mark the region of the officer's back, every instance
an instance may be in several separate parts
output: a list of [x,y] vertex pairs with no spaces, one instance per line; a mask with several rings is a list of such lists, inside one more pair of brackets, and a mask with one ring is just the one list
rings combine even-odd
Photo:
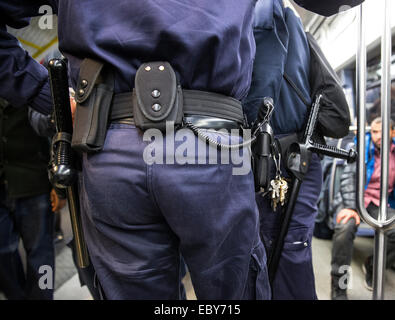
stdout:
[[76,81],[78,74],[78,62],[81,57],[91,56],[100,58],[117,69],[115,84],[117,92],[130,91],[133,87],[133,80],[136,70],[142,62],[153,61],[169,61],[179,75],[183,87],[217,92],[240,98],[245,94],[249,86],[255,46],[251,26],[253,22],[252,14],[255,1],[223,0],[216,1],[215,6],[211,0],[187,1],[126,1],[59,1],[59,34],[60,50],[73,62],[72,78]]

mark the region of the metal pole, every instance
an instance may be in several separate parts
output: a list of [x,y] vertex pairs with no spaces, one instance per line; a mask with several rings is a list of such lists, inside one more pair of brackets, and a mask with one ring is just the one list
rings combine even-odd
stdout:
[[384,300],[384,278],[385,274],[386,254],[386,237],[385,232],[382,228],[375,229],[374,248],[373,271],[373,300]]
[[[357,18],[358,32],[358,43],[356,64],[357,96],[357,106],[358,110],[357,115],[357,148],[358,152],[357,171],[357,205],[358,211],[362,219],[373,228],[386,230],[392,227],[392,226],[395,221],[395,216],[387,220],[377,220],[371,217],[367,211],[364,205],[365,177],[365,149],[366,145],[365,141],[366,109],[366,45],[365,41],[364,4],[363,2],[359,7]],[[389,119],[389,110],[387,110],[388,115],[387,119]],[[387,175],[388,173],[388,167],[387,169]]]
[[361,4],[358,9],[357,20],[358,32],[357,30],[358,38],[357,57],[356,62],[357,98],[357,148],[358,152],[357,169],[357,204],[359,212],[364,221],[374,228],[377,228],[377,221],[369,215],[364,205],[365,175],[365,149],[366,145],[365,140],[366,110],[366,54],[365,31],[364,4]]
[[[358,37],[358,41],[356,63],[356,80],[357,86],[356,90],[357,98],[357,148],[358,152],[357,169],[357,196],[358,204],[364,203],[363,194],[364,196],[365,174],[365,135],[366,113],[365,114],[366,106],[366,55],[365,32],[363,12],[363,4],[361,4],[358,9],[357,20],[357,25],[358,29],[357,33]],[[364,206],[359,208],[361,213],[363,213]]]
[[[390,110],[389,106],[391,101],[390,90],[391,81],[390,77],[391,55],[390,3],[390,0],[385,0],[384,7],[384,19],[381,43],[382,77],[381,80],[381,124],[382,126],[380,156],[381,154],[380,206],[379,210],[378,221],[382,223],[387,220],[388,194],[389,155],[389,128]],[[386,264],[386,239],[385,230],[381,229],[377,229],[375,235],[373,278],[373,300],[384,300],[384,280]]]

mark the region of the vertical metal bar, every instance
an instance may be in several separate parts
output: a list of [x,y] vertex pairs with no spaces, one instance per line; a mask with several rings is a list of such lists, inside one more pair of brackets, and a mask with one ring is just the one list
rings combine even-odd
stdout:
[[365,138],[366,112],[366,52],[365,33],[364,4],[362,4],[356,9],[358,10],[357,19],[357,29],[358,41],[356,63],[356,80],[357,84],[356,88],[357,100],[357,148],[358,152],[357,169],[357,204],[358,210],[362,218],[371,226],[375,227],[375,223],[371,219],[364,206],[365,168],[365,149],[366,145]]
[[380,228],[375,230],[374,247],[373,272],[373,300],[384,300],[384,281],[386,262],[386,237],[384,229]]
[[390,0],[385,0],[384,11],[385,17],[384,22],[384,26],[381,43],[382,74],[381,85],[381,118],[382,122],[381,145],[381,183],[380,204],[379,221],[382,222],[386,221],[387,216],[388,196],[388,185],[389,163],[389,155],[390,137],[389,133],[390,125],[391,86],[391,76],[390,72],[391,62],[391,39],[390,16]]
[[357,107],[358,111],[357,116],[357,147],[358,151],[357,170],[357,199],[359,210],[363,217],[364,203],[365,168],[365,137],[366,109],[366,58],[365,29],[363,5],[362,3],[358,8],[357,21],[357,28],[358,42],[356,64],[356,77],[357,87],[356,91],[357,95]]
[[367,211],[364,205],[365,177],[365,151],[366,144],[365,140],[366,118],[366,75],[367,71],[366,62],[366,51],[365,34],[366,30],[365,25],[364,8],[365,6],[363,2],[358,8],[357,21],[357,26],[358,42],[356,62],[357,98],[357,148],[358,152],[357,171],[357,206],[359,214],[364,221],[375,229],[380,228],[387,228],[395,221],[395,217],[389,221],[383,223],[371,217]]
[[[378,219],[379,223],[384,223],[387,219],[388,195],[389,154],[390,101],[391,102],[390,92],[391,78],[390,80],[391,52],[390,5],[390,0],[385,0],[384,7],[384,19],[381,43],[382,76],[381,81],[381,122],[382,127],[381,138],[381,146],[380,150],[381,160],[380,199],[380,205]],[[377,229],[375,236],[373,279],[373,287],[374,291],[373,300],[384,300],[384,280],[386,264],[386,237],[384,229]]]

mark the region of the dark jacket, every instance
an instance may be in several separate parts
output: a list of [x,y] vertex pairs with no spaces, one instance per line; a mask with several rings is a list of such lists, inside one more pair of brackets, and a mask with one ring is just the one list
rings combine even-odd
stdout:
[[28,119],[28,107],[14,108],[2,99],[0,101],[0,182],[5,184],[8,196],[12,198],[17,198],[37,195],[50,192],[50,184],[48,179],[47,168],[49,160],[49,149],[48,138],[39,137],[34,131],[31,126]]
[[[243,104],[245,113],[250,124],[256,120],[260,106],[264,97],[273,97],[275,108],[271,120],[271,124],[275,134],[287,134],[300,131],[305,121],[307,110],[305,102],[310,106],[311,100],[310,96],[309,75],[310,51],[307,39],[300,20],[290,8],[284,8],[280,0],[273,0],[269,1],[257,1],[255,13],[255,24],[254,33],[257,47],[250,91]],[[304,102],[300,99],[296,90],[283,78],[284,72],[298,89],[300,94],[304,97]],[[271,6],[271,13],[269,13],[268,6]]]

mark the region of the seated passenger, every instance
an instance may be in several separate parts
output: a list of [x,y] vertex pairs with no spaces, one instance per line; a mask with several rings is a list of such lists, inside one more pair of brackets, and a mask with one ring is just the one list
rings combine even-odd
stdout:
[[[333,242],[331,268],[331,298],[334,300],[347,300],[347,287],[348,283],[347,270],[351,263],[353,248],[353,243],[360,221],[357,211],[356,200],[356,163],[346,166],[341,181],[340,189],[336,196],[335,200],[336,214],[334,220],[336,225],[333,237]],[[370,215],[377,220],[380,202],[380,186],[381,164],[380,152],[381,142],[381,119],[376,117],[371,124],[371,132],[366,135],[366,174],[365,197],[365,206]],[[390,207],[388,213],[389,217],[394,215],[395,210],[395,129],[394,122],[391,120],[391,141],[389,167],[389,185],[388,190]],[[395,230],[390,230],[387,234],[388,236],[387,251],[387,267],[391,266],[395,261]],[[365,273],[365,286],[372,291],[373,256],[369,256],[363,264],[363,269]]]

